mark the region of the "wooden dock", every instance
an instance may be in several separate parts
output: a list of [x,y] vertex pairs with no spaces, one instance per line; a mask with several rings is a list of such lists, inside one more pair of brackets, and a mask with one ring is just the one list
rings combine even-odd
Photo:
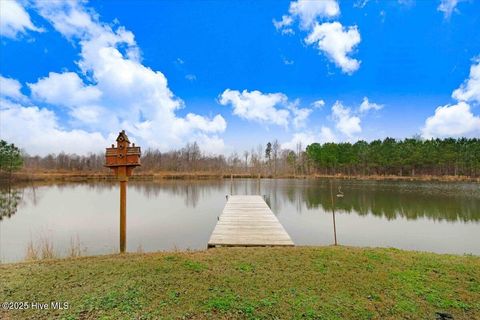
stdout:
[[294,244],[290,237],[266,203],[262,196],[254,195],[237,195],[233,196],[229,196],[227,202],[208,243],[208,247],[225,246],[293,246]]

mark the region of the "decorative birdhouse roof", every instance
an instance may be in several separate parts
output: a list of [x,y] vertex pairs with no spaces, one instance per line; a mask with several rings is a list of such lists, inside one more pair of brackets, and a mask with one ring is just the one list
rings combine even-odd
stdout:
[[125,130],[122,130],[119,134],[116,140],[118,142],[126,141],[126,142],[130,143],[130,142],[127,135],[126,136]]

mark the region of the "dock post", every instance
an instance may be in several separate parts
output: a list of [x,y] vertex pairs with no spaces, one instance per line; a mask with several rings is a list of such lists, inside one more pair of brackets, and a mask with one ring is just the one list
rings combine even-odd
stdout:
[[126,196],[127,180],[126,176],[125,179],[121,179],[120,182],[120,253],[124,253],[126,249]]

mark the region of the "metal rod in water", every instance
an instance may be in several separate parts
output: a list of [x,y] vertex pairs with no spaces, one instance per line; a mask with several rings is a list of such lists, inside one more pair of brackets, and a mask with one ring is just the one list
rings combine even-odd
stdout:
[[332,181],[330,181],[330,189],[331,195],[332,213],[333,220],[334,238],[334,245],[337,245],[336,226],[335,215],[335,207],[333,193],[332,185]]

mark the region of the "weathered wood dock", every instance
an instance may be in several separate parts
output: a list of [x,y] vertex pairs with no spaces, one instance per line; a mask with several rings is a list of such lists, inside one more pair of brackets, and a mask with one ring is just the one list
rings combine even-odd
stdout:
[[208,248],[219,246],[293,246],[294,244],[290,237],[264,200],[262,196],[254,195],[233,195],[228,197],[227,202],[208,243]]

